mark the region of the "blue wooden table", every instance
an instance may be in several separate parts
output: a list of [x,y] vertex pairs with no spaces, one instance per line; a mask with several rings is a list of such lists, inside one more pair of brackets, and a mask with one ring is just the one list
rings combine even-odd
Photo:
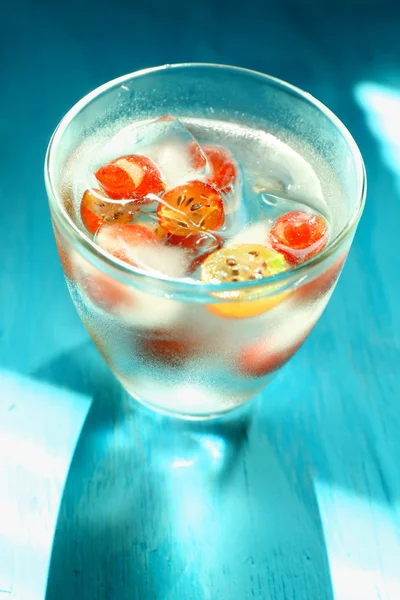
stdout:
[[[242,9],[227,2],[184,3],[180,1],[114,4],[96,1],[62,3],[22,0],[3,9],[0,25],[0,156],[0,391],[0,600],[134,600],[398,600],[400,596],[400,434],[400,282],[397,263],[400,216],[400,7],[394,2],[336,0],[330,7],[313,0],[256,1]],[[42,175],[45,148],[56,123],[75,101],[105,80],[145,66],[190,60],[237,64],[276,75],[312,92],[339,115],[355,136],[365,158],[369,179],[367,205],[349,258],[333,298],[311,337],[270,388],[237,418],[219,423],[191,425],[163,418],[129,404],[92,345],[68,297],[54,245]]]

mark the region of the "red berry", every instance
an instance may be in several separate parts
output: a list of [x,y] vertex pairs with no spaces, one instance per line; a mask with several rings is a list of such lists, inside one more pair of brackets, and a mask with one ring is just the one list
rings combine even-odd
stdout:
[[178,328],[174,331],[164,330],[155,330],[147,332],[145,336],[138,338],[137,342],[139,347],[140,354],[147,360],[173,367],[181,366],[181,365],[200,351],[201,345],[194,336]]
[[96,237],[96,243],[102,248],[117,258],[130,264],[136,266],[134,260],[134,251],[136,247],[141,246],[155,245],[159,243],[159,239],[155,233],[143,225],[135,224],[125,224],[119,226],[111,225],[103,226]]
[[164,191],[165,186],[162,180],[161,175],[155,164],[147,157],[139,155],[126,155],[116,159],[96,171],[95,176],[104,190],[110,198],[117,199],[141,199],[150,194],[158,194]]
[[284,255],[293,266],[304,262],[322,250],[326,245],[328,238],[328,229],[326,220],[322,216],[300,211],[293,211],[283,215],[276,220],[270,232],[270,239],[272,247],[277,251]]
[[80,210],[81,218],[84,225],[91,234],[95,234],[101,227],[107,223],[112,224],[123,224],[131,221],[134,210],[131,203],[123,205],[118,203],[113,202],[106,198],[100,190],[96,189],[91,189],[84,192],[81,203]]
[[285,364],[291,358],[304,342],[308,334],[308,332],[300,341],[289,348],[279,351],[274,351],[269,348],[265,340],[260,340],[244,349],[239,359],[238,366],[238,370],[245,375],[251,377],[262,377],[275,371]]
[[185,237],[189,234],[195,233],[199,234],[203,231],[220,229],[224,222],[224,215],[223,202],[219,193],[210,185],[200,181],[195,180],[174,188],[165,193],[158,207],[157,212],[159,223],[168,233],[180,236]]
[[235,159],[229,151],[221,146],[208,145],[200,147],[196,143],[192,143],[189,149],[192,159],[192,164],[195,169],[203,169],[206,163],[204,159],[207,159],[210,170],[210,173],[207,179],[208,183],[223,193],[229,193],[236,182],[237,176],[237,165]]

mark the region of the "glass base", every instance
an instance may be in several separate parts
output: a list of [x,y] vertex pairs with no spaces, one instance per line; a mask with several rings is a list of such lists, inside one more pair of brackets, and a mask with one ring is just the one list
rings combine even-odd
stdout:
[[224,410],[207,413],[196,414],[173,410],[159,406],[145,400],[138,395],[130,392],[123,386],[129,398],[135,401],[147,409],[151,411],[166,417],[194,422],[216,420],[234,416],[234,418],[242,418],[244,413],[246,413],[255,400],[254,396],[240,404],[232,406]]

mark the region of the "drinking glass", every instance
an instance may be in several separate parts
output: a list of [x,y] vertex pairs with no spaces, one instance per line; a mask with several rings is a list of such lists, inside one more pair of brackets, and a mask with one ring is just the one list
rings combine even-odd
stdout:
[[[56,241],[69,290],[78,312],[93,341],[114,374],[132,397],[154,409],[185,418],[207,418],[219,415],[242,405],[264,388],[276,372],[303,343],[327,304],[347,256],[365,201],[366,180],[362,157],[351,135],[335,115],[316,99],[292,85],[263,74],[230,66],[203,64],[178,64],[143,70],[118,78],[89,93],[66,114],[53,134],[46,157],[45,178]],[[270,132],[299,152],[311,165],[319,177],[326,201],[335,221],[335,231],[324,250],[303,264],[263,280],[221,284],[206,284],[193,279],[175,279],[156,272],[144,272],[115,258],[100,248],[75,223],[71,201],[71,183],[66,186],[64,175],[71,161],[88,150],[84,145],[98,132],[112,131],[118,124],[160,118],[163,114],[185,119],[207,119],[210,126],[217,120]],[[234,303],[245,309],[241,318],[228,318]],[[341,192],[337,197],[329,191],[333,178]]]

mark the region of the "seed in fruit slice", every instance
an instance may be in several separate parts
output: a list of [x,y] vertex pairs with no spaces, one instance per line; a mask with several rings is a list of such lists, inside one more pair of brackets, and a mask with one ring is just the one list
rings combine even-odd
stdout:
[[145,226],[137,224],[124,224],[126,225],[114,226],[107,225],[101,228],[98,233],[95,240],[98,245],[115,257],[136,267],[135,256],[135,252],[139,247],[148,246],[154,246],[160,242],[156,234]]
[[179,236],[186,236],[192,233],[200,233],[203,231],[211,231],[219,229],[224,224],[224,215],[222,198],[218,192],[210,185],[200,181],[195,180],[174,188],[165,193],[158,206],[157,213],[160,225],[169,233]]
[[326,220],[320,215],[313,214],[300,211],[293,211],[283,215],[276,220],[270,232],[270,240],[273,248],[284,255],[291,264],[296,265],[304,262],[322,250],[326,245],[328,238],[328,228]]
[[203,265],[202,274],[202,280],[211,283],[217,283],[240,282],[262,279],[286,270],[287,266],[285,259],[282,255],[268,247],[258,244],[240,244],[226,247],[225,247],[212,254]]
[[[225,247],[213,253],[204,261],[201,271],[201,280],[206,283],[224,283],[235,282],[239,284],[246,281],[259,280],[261,285],[264,278],[283,272],[288,268],[285,258],[279,253],[268,247],[256,244],[240,244],[235,246]],[[289,295],[288,291],[272,294],[279,289],[279,284],[271,284],[253,288],[215,293],[215,297],[227,300],[227,302],[210,304],[208,309],[221,316],[229,318],[244,318],[258,315],[264,313],[283,301]]]
[[141,199],[150,194],[158,194],[164,191],[165,186],[163,182],[159,171],[154,163],[147,157],[140,155],[127,155],[116,159],[106,165],[101,167],[96,171],[95,176],[104,190],[110,198],[117,199]]
[[231,192],[236,182],[237,176],[237,165],[235,159],[229,151],[221,146],[213,145],[200,146],[192,143],[190,147],[190,151],[192,158],[192,164],[195,169],[200,169],[204,167],[205,158],[207,160],[210,171],[207,181],[214,187],[223,193],[227,194]]
[[94,234],[104,225],[108,223],[122,224],[127,223],[132,220],[132,216],[135,210],[131,203],[125,204],[121,204],[113,202],[106,198],[100,190],[96,189],[89,189],[84,192],[81,203],[80,212],[83,224],[90,233]]

